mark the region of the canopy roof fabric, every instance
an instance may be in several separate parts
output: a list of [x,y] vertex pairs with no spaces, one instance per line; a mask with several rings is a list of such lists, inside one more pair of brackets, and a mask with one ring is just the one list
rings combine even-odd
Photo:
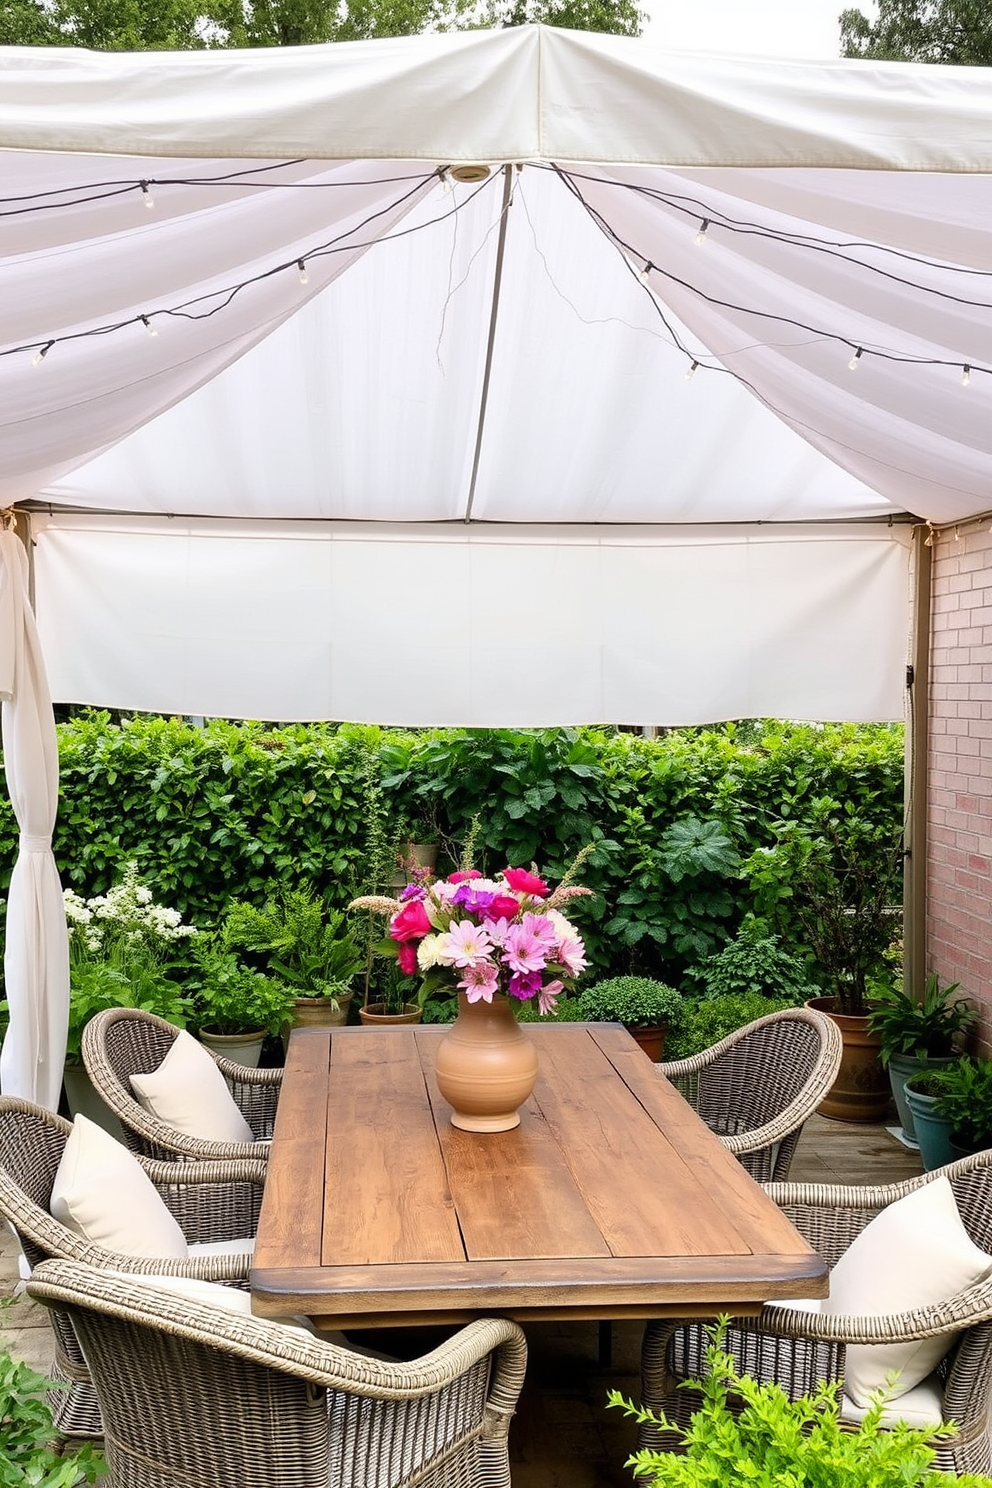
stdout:
[[[721,648],[737,625],[757,711],[821,717],[901,716],[907,545],[884,526],[871,539],[892,552],[858,580],[860,644],[840,646],[844,667],[821,667],[835,624],[826,596],[852,592],[851,547],[837,569],[823,546],[822,587],[796,594],[785,531],[764,577],[798,602],[776,619],[808,661],[804,677],[761,644],[766,625],[729,605],[709,548],[684,533],[726,523],[720,546],[755,543],[745,524],[964,519],[992,506],[992,73],[972,68],[775,62],[671,54],[626,38],[524,29],[248,53],[100,55],[54,49],[0,51],[0,167],[5,315],[0,346],[0,484],[6,502],[36,498],[52,513],[37,546],[39,621],[57,698],[216,712],[181,626],[163,626],[160,583],[178,581],[158,517],[180,518],[204,585],[240,573],[259,523],[296,520],[317,572],[347,522],[372,574],[394,573],[384,556],[410,524],[457,524],[418,550],[432,583],[485,582],[521,603],[522,552],[552,553],[545,532],[556,532],[569,584],[592,578],[575,556],[635,528],[647,554],[672,546],[704,645],[693,652],[691,697],[650,656],[673,611],[654,611],[624,690],[562,686],[533,713],[541,723],[590,717],[675,723],[728,716]],[[357,716],[426,721],[366,653],[370,627],[344,606],[340,562],[310,634],[331,648],[291,695],[261,675],[237,689],[238,709],[265,716]],[[659,583],[666,568],[611,561],[596,568],[598,629],[583,625],[585,654],[616,671],[616,637],[645,622],[629,586]],[[140,688],[122,654],[122,612],[105,601],[108,582],[127,595],[126,630],[157,657]],[[83,532],[103,533],[101,511],[130,533],[127,566],[116,578]],[[107,622],[84,646],[65,597],[71,551],[75,602]],[[431,715],[435,722],[489,718],[462,694]],[[492,167],[485,180],[461,184],[447,168],[467,161]],[[533,703],[524,687],[504,711],[524,722]],[[407,601],[389,588],[377,600],[395,618]],[[365,691],[327,681],[365,673]],[[286,647],[300,617],[285,603]],[[223,626],[204,645],[227,655]]]

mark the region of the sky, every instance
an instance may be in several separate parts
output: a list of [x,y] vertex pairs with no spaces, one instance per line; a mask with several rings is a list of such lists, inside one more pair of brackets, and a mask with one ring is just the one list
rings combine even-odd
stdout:
[[851,5],[870,14],[872,8],[862,0],[787,0],[641,0],[651,18],[642,33],[647,38],[673,48],[811,59],[838,58],[840,54],[838,18],[842,10]]

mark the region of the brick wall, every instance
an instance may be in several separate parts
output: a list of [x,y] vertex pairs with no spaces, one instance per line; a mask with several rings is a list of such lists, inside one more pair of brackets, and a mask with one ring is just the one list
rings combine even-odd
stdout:
[[981,1053],[992,1054],[992,534],[985,523],[979,528],[941,534],[934,543],[928,818],[928,969],[937,971],[942,982],[959,980],[962,992],[983,1010],[978,1038]]

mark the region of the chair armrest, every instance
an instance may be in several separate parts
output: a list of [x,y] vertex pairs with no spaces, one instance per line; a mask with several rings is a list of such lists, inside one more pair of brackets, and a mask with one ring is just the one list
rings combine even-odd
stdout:
[[903,1312],[865,1316],[801,1312],[769,1304],[764,1308],[755,1324],[761,1332],[787,1338],[847,1344],[873,1344],[919,1340],[958,1330],[992,1319],[992,1279],[962,1290],[947,1300]]
[[258,1162],[174,1164],[143,1160],[142,1164],[189,1243],[220,1242],[254,1236],[256,1232],[264,1187],[265,1165]]

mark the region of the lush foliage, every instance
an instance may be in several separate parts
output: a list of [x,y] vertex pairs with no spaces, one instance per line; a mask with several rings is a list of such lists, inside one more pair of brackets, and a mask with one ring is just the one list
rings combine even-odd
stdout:
[[94,1482],[103,1469],[103,1455],[89,1445],[60,1452],[56,1450],[56,1433],[46,1398],[49,1382],[22,1362],[14,1360],[8,1351],[0,1346],[0,1488],[71,1488],[84,1482]]
[[954,1435],[954,1424],[922,1430],[900,1423],[886,1430],[880,1424],[885,1398],[876,1399],[858,1427],[841,1427],[839,1402],[840,1382],[822,1383],[814,1393],[792,1401],[778,1383],[761,1384],[737,1372],[732,1356],[723,1348],[729,1319],[723,1317],[711,1331],[704,1379],[686,1385],[702,1397],[686,1428],[634,1405],[612,1390],[608,1401],[642,1422],[651,1422],[673,1437],[673,1451],[647,1449],[635,1453],[628,1461],[639,1481],[655,1487],[714,1488],[743,1483],[750,1488],[932,1488],[992,1488],[992,1479],[931,1470],[935,1452],[928,1440]]
[[773,997],[797,1006],[819,993],[819,989],[811,985],[808,971],[801,959],[786,950],[777,935],[769,933],[760,921],[749,915],[743,922],[736,937],[719,951],[705,958],[689,971],[689,986],[703,998],[743,995]]
[[598,982],[584,989],[578,999],[577,1015],[590,1021],[619,1022],[629,1027],[655,1027],[663,1025],[674,1027],[682,1019],[683,1003],[681,994],[673,988],[650,978],[627,976]]
[[766,997],[752,992],[730,994],[686,1004],[681,1021],[666,1041],[666,1060],[675,1060],[685,1058],[704,1051],[737,1029],[766,1015],[794,1004],[779,998]]
[[[534,1000],[542,1014],[553,1012],[559,996],[587,966],[584,944],[574,925],[561,913],[561,906],[590,891],[571,883],[571,871],[554,891],[532,870],[507,868],[494,878],[486,879],[478,869],[464,868],[441,880],[422,869],[395,899],[362,895],[350,907],[389,914],[388,943],[404,976],[421,978],[417,999],[422,1007],[435,993],[449,999],[457,992],[464,992],[469,1002],[492,1002],[495,995],[504,995],[521,1003]],[[572,871],[587,854],[580,852]]]
[[857,8],[845,9],[840,16],[842,52],[843,56],[944,64],[992,65],[992,13],[986,0],[878,0],[876,12],[872,19]]
[[347,993],[363,962],[342,911],[334,909],[308,885],[303,884],[257,906],[237,899],[229,903],[219,932],[225,946],[289,986],[295,996],[330,997]]
[[868,1027],[881,1036],[880,1057],[886,1065],[893,1054],[911,1056],[920,1059],[948,1057],[953,1053],[958,1036],[976,1019],[977,1013],[963,997],[950,1001],[960,984],[953,983],[941,989],[937,974],[933,973],[927,978],[923,1000],[918,1002],[898,984],[879,988],[874,995]]
[[538,22],[570,28],[638,35],[645,16],[631,0],[486,0],[481,6],[473,0],[349,0],[336,6],[320,0],[159,0],[0,0],[0,45],[72,45],[105,50],[140,50],[291,46],[463,29],[477,26],[498,27]]
[[966,1056],[932,1072],[933,1085],[929,1087],[936,1096],[935,1113],[951,1121],[951,1142],[966,1151],[980,1151],[992,1146],[992,1060]]
[[294,1001],[294,990],[285,982],[244,964],[233,951],[226,949],[220,938],[205,934],[198,937],[194,950],[194,963],[188,983],[191,1005],[190,1020],[196,1028],[226,1035],[264,1031],[276,1035],[291,1014]]

